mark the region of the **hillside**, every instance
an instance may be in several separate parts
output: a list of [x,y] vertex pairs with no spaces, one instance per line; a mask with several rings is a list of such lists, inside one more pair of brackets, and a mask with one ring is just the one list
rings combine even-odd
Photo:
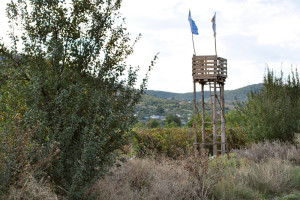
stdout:
[[[137,105],[136,112],[137,117],[140,122],[144,123],[148,121],[149,119],[154,118],[161,120],[163,120],[165,115],[172,114],[178,115],[181,119],[183,123],[187,122],[193,114],[193,93],[177,93],[167,92],[161,91],[147,90],[145,95],[143,95],[141,102]],[[263,84],[254,84],[234,90],[225,90],[225,110],[227,111],[234,108],[233,104],[237,98],[238,101],[247,101],[247,94],[251,91],[259,91],[263,86]],[[208,102],[209,100],[209,92],[205,90],[205,101]],[[201,92],[197,92],[198,102],[201,96]]]
[[[249,85],[241,88],[240,88],[233,90],[225,90],[225,101],[234,101],[236,97],[238,99],[236,100],[243,101],[247,100],[247,94],[251,91],[259,91],[263,86],[262,82],[258,84]],[[147,89],[146,94],[152,96],[159,98],[166,99],[170,99],[182,101],[188,101],[193,100],[193,94],[192,92],[188,93],[175,93],[162,91],[148,90]],[[207,98],[209,97],[209,92],[207,91],[205,91],[204,95],[206,99]],[[197,97],[201,96],[201,92],[197,92]]]

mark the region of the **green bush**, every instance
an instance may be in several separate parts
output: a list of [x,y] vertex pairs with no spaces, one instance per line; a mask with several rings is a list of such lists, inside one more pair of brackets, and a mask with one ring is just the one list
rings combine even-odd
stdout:
[[134,137],[134,148],[138,156],[155,155],[163,154],[169,157],[176,158],[179,156],[189,153],[192,149],[193,145],[193,139],[191,135],[191,130],[186,128],[159,128],[155,129],[139,129],[135,130]]
[[293,167],[291,170],[291,183],[295,189],[299,191],[300,193],[300,167]]
[[299,200],[300,198],[300,192],[297,192],[297,191],[293,193],[282,197],[280,198],[277,199],[279,200]]
[[[0,44],[1,67],[0,74],[0,85],[1,116],[0,139],[16,141],[10,136],[18,129],[22,132],[36,128],[28,144],[43,147],[41,151],[41,160],[47,159],[51,154],[51,147],[56,142],[60,143],[60,153],[57,159],[52,160],[48,168],[43,168],[39,174],[50,178],[50,182],[55,184],[56,192],[70,199],[83,199],[87,189],[98,177],[103,175],[114,162],[116,150],[126,143],[124,135],[128,131],[135,120],[134,114],[136,105],[144,91],[147,80],[147,76],[143,79],[139,90],[135,88],[137,80],[137,70],[126,66],[125,60],[133,51],[133,45],[118,11],[121,5],[121,1],[73,1],[66,7],[64,1],[13,1],[8,5],[7,14],[11,25],[23,31],[21,38],[11,33],[13,47],[9,48],[4,44]],[[8,158],[10,152],[6,152],[1,145],[1,159],[14,161],[14,157]],[[21,124],[17,127],[12,123],[13,116],[18,116]],[[23,46],[20,51],[18,47],[21,41]],[[37,160],[33,160],[28,163],[33,164]],[[29,158],[30,154],[25,155]]]
[[169,114],[171,115],[167,115],[165,120],[164,122],[165,126],[170,128],[175,127],[179,127],[181,126],[181,122],[180,118],[176,115]]
[[295,134],[296,133],[300,132],[300,92],[299,94],[300,86],[299,75],[297,71],[293,72],[293,70],[286,80],[283,76],[283,72],[278,78],[273,71],[268,71],[264,78],[264,88],[259,92],[251,92],[248,96],[248,101],[244,103],[237,103],[236,108],[240,121],[240,125],[246,134],[245,136],[251,141],[277,140],[284,141],[293,142]]
[[156,119],[152,119],[148,121],[146,125],[147,127],[148,128],[156,128],[160,127],[160,122]]
[[225,117],[226,121],[226,133],[227,141],[229,145],[229,149],[238,149],[242,147],[244,147],[251,141],[246,133],[241,126],[241,117],[238,112],[235,111],[237,110],[230,110],[228,113],[227,112]]

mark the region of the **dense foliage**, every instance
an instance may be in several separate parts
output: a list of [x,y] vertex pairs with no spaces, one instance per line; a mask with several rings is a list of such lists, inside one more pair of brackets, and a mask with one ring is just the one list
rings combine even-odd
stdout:
[[[11,32],[12,46],[8,48],[7,44],[1,43],[0,50],[2,60],[0,73],[1,135],[1,156],[0,175],[3,182],[1,188],[4,192],[17,174],[16,165],[8,155],[13,152],[6,152],[7,147],[14,147],[21,138],[14,133],[29,133],[24,148],[24,162],[28,169],[41,160],[48,160],[48,164],[39,175],[48,177],[57,186],[55,191],[72,199],[83,199],[86,190],[95,179],[105,173],[110,165],[114,162],[114,151],[123,145],[125,141],[123,136],[129,129],[134,120],[135,106],[139,100],[145,88],[147,77],[142,82],[138,91],[135,87],[137,80],[137,70],[131,67],[127,68],[125,60],[133,51],[133,45],[118,11],[121,5],[121,0],[112,0],[95,1],[87,0],[81,1],[73,0],[68,4],[62,0],[30,0],[26,1],[13,1],[8,5],[7,14],[13,31],[17,28],[22,31],[21,37]],[[59,152],[58,156],[53,157],[53,146],[57,146],[55,152]],[[38,151],[39,159],[28,159],[36,157]]]
[[176,115],[169,114],[171,115],[167,115],[165,120],[164,123],[166,127],[179,127],[181,126],[181,122],[180,118]]
[[276,76],[273,71],[268,70],[264,78],[264,88],[259,92],[251,92],[248,96],[248,102],[242,103],[238,103],[236,106],[237,111],[236,122],[238,122],[245,137],[247,137],[249,141],[278,140],[292,142],[295,134],[300,132],[300,86],[299,75],[297,71],[292,71],[290,75],[285,79],[282,72],[280,76]]
[[193,145],[193,139],[191,129],[185,128],[158,128],[154,129],[137,129],[133,132],[134,140],[134,147],[136,154],[140,157],[147,156],[151,155],[152,156],[164,155],[172,158],[176,158],[180,156],[184,155],[192,151]]

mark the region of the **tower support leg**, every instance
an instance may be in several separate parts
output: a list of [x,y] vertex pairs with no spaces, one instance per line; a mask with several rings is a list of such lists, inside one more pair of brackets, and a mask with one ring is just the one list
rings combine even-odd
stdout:
[[204,83],[201,83],[201,103],[202,119],[202,141],[201,150],[203,151],[205,147],[204,142],[205,144],[205,109],[204,94]]
[[198,142],[197,137],[197,119],[196,121],[197,115],[197,113],[196,100],[197,102],[196,97],[197,99],[196,94],[196,83],[194,80],[194,152],[196,157],[198,153],[197,146]]
[[216,87],[216,81],[214,81],[214,85],[213,98],[213,108],[212,112],[213,116],[213,155],[216,156],[217,156],[217,108],[216,106],[217,102],[217,98],[216,94],[217,96]]
[[225,103],[224,96],[224,84],[220,84],[221,88],[220,89],[221,105],[221,143],[222,141],[221,146],[221,154],[224,155],[225,155],[226,149],[226,138],[225,131],[226,133],[226,128],[225,124],[226,126],[225,113],[225,105],[224,101]]

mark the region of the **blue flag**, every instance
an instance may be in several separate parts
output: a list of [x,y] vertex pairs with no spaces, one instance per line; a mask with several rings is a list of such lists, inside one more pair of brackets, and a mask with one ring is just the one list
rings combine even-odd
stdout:
[[194,19],[193,21],[191,17],[191,13],[189,10],[189,14],[188,19],[189,21],[192,34],[198,35],[199,33],[198,34],[198,29],[194,21]]
[[214,38],[216,35],[216,13],[215,13],[211,21],[212,22],[212,26],[214,33]]

